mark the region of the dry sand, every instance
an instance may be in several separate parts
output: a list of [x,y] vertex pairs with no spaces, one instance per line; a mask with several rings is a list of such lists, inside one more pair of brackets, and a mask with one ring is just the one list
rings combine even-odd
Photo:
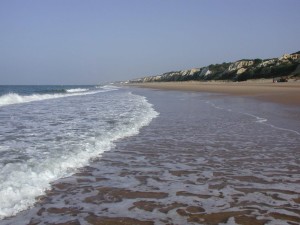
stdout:
[[172,90],[197,91],[202,92],[208,92],[226,94],[244,96],[255,97],[262,100],[278,103],[285,104],[300,106],[300,82],[296,81],[292,81],[283,83],[273,83],[271,78],[267,80],[261,80],[242,82],[220,82],[216,81],[206,82],[195,81],[177,82],[164,82],[146,83],[130,84],[130,85],[141,87],[157,89]]

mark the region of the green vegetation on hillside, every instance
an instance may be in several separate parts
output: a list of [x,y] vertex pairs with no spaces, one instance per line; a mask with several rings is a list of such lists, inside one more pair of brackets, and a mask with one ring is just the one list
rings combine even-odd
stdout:
[[131,81],[132,82],[150,82],[173,81],[179,81],[200,80],[204,81],[215,80],[242,81],[250,79],[269,78],[291,77],[300,76],[300,51],[290,54],[286,54],[279,58],[267,59],[263,60],[258,58],[256,59],[243,59],[232,63],[212,64],[208,66],[197,69],[181,71],[176,71],[165,73],[161,75],[143,78]]

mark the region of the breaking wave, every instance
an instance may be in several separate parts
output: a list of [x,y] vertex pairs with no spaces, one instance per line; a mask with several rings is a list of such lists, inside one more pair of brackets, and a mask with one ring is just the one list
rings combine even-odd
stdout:
[[51,93],[36,94],[27,95],[23,95],[16,93],[10,93],[0,96],[0,107],[3,106],[15,104],[26,103],[36,101],[37,101],[60,98],[66,97],[84,95],[88,95],[97,93],[102,92],[112,91],[118,89],[115,87],[109,87],[103,86],[102,88],[94,89],[88,89],[80,88],[70,89],[48,90],[46,91],[49,92],[53,92]]
[[41,95],[21,96],[17,94],[9,94],[1,97],[2,104],[11,104],[55,98],[62,98],[58,101],[37,104],[33,107],[13,108],[3,107],[0,111],[1,122],[0,133],[3,133],[0,148],[0,219],[13,215],[34,205],[37,197],[44,194],[47,189],[51,188],[50,183],[58,179],[72,174],[79,168],[87,165],[92,158],[99,157],[103,152],[111,149],[114,145],[114,140],[138,134],[141,127],[148,125],[158,114],[145,97],[126,92],[118,91],[107,92],[113,88],[106,87],[106,90],[101,89],[94,95],[86,95],[94,92],[75,93],[78,97],[71,99],[63,97],[71,95]]
[[80,88],[76,88],[74,89],[67,89],[66,92],[71,93],[81,92],[85,92],[89,90],[90,89]]

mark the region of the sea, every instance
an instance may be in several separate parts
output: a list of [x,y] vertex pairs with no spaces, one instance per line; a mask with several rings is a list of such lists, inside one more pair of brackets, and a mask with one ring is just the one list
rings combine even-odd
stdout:
[[101,224],[133,224],[137,225],[184,224],[218,224],[222,225],[249,224],[283,225],[300,224],[300,106],[275,104],[251,98],[209,93],[159,90],[109,85],[97,86],[0,86],[0,225],[47,224],[66,224],[70,225]]
[[158,114],[145,97],[111,86],[0,86],[0,219],[15,215],[19,212],[33,206],[38,196],[45,194],[46,190],[50,189],[50,183],[60,178],[72,175],[77,169],[88,165],[90,160],[96,157],[100,157],[103,152],[111,149],[114,145],[114,141],[129,136],[136,135],[141,127],[148,125]]

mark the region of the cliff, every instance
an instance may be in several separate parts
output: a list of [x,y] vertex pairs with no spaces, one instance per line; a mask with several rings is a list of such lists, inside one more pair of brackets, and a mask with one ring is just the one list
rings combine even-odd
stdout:
[[129,81],[130,82],[149,82],[172,81],[177,81],[200,80],[206,81],[211,80],[220,80],[243,81],[250,79],[267,78],[273,78],[285,76],[286,77],[296,76],[300,76],[300,51],[295,53],[289,54],[285,54],[279,58],[267,59],[245,59],[230,63],[214,64],[205,67],[186,70],[169,72],[158,75],[150,76],[145,77]]

